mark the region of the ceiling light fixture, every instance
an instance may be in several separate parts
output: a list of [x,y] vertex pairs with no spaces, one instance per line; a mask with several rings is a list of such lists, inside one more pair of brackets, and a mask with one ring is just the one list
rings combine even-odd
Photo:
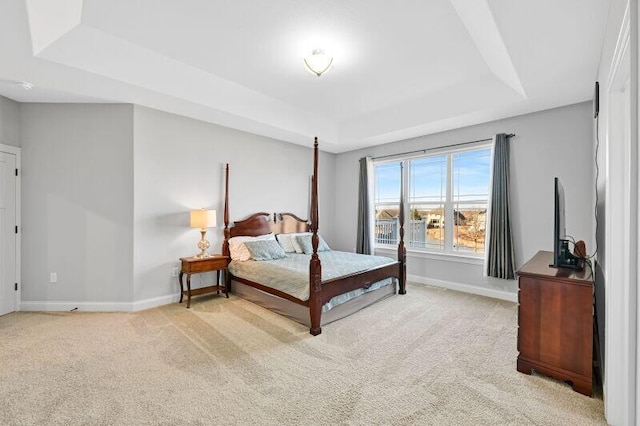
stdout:
[[305,68],[311,73],[319,77],[323,74],[327,72],[331,67],[333,62],[333,58],[329,55],[322,49],[313,49],[310,55],[305,58],[304,59]]
[[34,86],[33,84],[25,81],[14,81],[14,85],[15,84],[19,86],[23,89],[27,91],[31,90]]

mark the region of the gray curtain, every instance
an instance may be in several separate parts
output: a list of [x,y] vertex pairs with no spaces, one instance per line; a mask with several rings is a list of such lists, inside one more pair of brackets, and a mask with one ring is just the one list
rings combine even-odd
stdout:
[[359,175],[358,213],[357,232],[356,252],[369,255],[373,253],[373,245],[371,239],[371,212],[369,188],[368,163],[370,160],[366,157],[359,159],[360,166]]
[[490,216],[486,219],[489,223],[487,227],[488,232],[487,257],[486,271],[488,276],[506,279],[515,279],[515,260],[511,228],[509,190],[509,137],[505,134],[497,134],[495,137],[492,182],[490,205]]

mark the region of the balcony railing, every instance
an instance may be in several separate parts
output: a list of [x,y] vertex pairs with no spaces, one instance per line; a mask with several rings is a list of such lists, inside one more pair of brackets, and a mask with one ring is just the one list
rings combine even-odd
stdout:
[[375,231],[377,244],[394,245],[398,243],[398,218],[393,218],[391,219],[376,219]]
[[[397,217],[389,219],[376,219],[375,231],[377,244],[394,245],[398,244],[398,237],[399,221]],[[407,240],[409,245],[413,247],[426,247],[426,234],[427,226],[425,218],[418,220],[410,220],[407,232],[408,237]]]

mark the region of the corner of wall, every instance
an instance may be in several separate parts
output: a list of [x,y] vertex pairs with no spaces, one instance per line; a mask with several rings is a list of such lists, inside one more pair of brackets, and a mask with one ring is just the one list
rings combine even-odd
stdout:
[[21,104],[6,97],[0,96],[0,143],[17,147],[22,147],[20,134],[21,122],[21,115],[20,106]]

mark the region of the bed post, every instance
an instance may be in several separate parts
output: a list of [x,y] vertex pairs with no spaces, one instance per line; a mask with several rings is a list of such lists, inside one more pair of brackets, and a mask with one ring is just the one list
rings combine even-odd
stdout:
[[[230,237],[229,222],[229,213],[228,209],[229,199],[229,163],[226,163],[225,168],[225,187],[224,210],[224,239],[222,249],[222,254],[225,256],[230,256],[229,244],[228,241]],[[227,292],[230,291],[231,285],[231,279],[230,274],[227,269],[224,273],[224,280]]]
[[311,323],[310,334],[317,335],[321,333],[321,312],[322,308],[321,291],[321,263],[317,252],[319,243],[318,230],[318,140],[315,136],[314,143],[314,160],[312,181],[311,208],[311,217],[312,245],[313,251],[310,262],[310,277],[309,300],[310,317]]
[[404,242],[404,224],[405,220],[404,203],[404,175],[403,164],[400,163],[401,176],[400,187],[400,197],[399,220],[399,228],[398,260],[400,269],[399,274],[399,294],[406,294],[406,250]]
[[229,256],[229,245],[228,241],[230,236],[229,223],[228,201],[229,183],[229,165],[230,164],[226,163],[225,168],[225,187],[224,210],[224,214],[223,218],[224,222],[224,238],[222,250],[224,256]]

